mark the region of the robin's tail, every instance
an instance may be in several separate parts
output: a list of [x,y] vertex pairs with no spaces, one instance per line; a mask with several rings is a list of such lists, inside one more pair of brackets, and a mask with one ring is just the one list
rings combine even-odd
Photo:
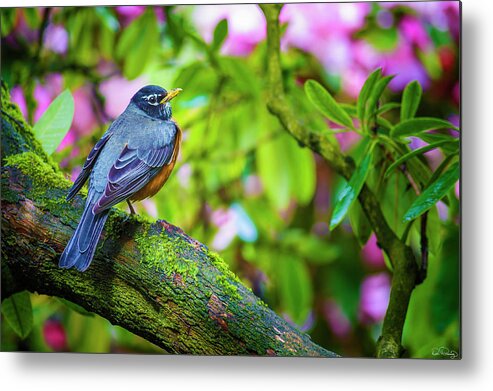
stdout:
[[59,261],[59,266],[63,268],[70,268],[75,266],[79,271],[85,271],[89,266],[93,258],[101,233],[108,216],[109,210],[103,211],[95,215],[92,211],[94,204],[88,200],[78,226],[74,234],[68,243]]

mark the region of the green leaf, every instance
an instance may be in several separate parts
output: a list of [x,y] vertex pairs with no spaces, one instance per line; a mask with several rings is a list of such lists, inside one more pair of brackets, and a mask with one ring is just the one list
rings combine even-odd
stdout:
[[368,97],[367,106],[365,111],[364,122],[368,125],[369,120],[373,117],[378,109],[377,105],[385,89],[390,82],[394,76],[386,76],[376,82]]
[[307,318],[313,302],[313,289],[311,280],[307,269],[304,263],[299,259],[289,254],[284,254],[278,260],[277,267],[279,282],[278,286],[282,307],[296,324],[301,325]]
[[402,156],[398,159],[387,169],[385,173],[385,177],[388,177],[392,170],[399,166],[408,160],[415,156],[420,155],[426,152],[439,147],[445,144],[454,143],[458,145],[458,139],[454,139],[452,140],[443,140],[423,147],[412,151]]
[[14,294],[2,301],[1,310],[2,313],[7,322],[14,331],[20,338],[25,339],[30,334],[33,324],[33,319],[31,302],[29,293],[27,291],[23,291]]
[[355,171],[349,182],[345,184],[338,197],[330,223],[330,230],[335,229],[349,211],[349,209],[359,194],[368,174],[370,165],[372,159],[372,155],[369,151],[364,157],[360,164]]
[[124,31],[117,45],[116,54],[116,58],[123,62],[123,73],[126,78],[132,80],[139,76],[144,70],[147,64],[155,55],[155,50],[159,42],[159,33],[157,21],[155,14],[150,7],[146,12],[132,22]]
[[222,19],[217,24],[213,34],[213,39],[211,47],[213,51],[215,51],[219,50],[227,36],[228,32],[228,23],[227,19]]
[[422,94],[422,90],[421,86],[418,81],[411,81],[405,88],[403,92],[402,100],[401,113],[400,117],[402,121],[410,119],[414,117],[418,109]]
[[401,107],[401,103],[393,102],[389,102],[384,104],[376,111],[377,116],[385,113],[396,108],[400,108]]
[[312,198],[315,191],[316,183],[316,174],[314,157],[310,150],[306,148],[300,148],[298,144],[290,137],[286,134],[280,133],[275,139],[264,142],[257,148],[257,170],[264,186],[267,197],[277,209],[283,209],[287,207],[291,198],[295,199],[301,204],[307,204]]
[[397,46],[399,42],[399,31],[395,28],[385,29],[373,28],[364,34],[364,39],[368,41],[374,48],[381,52],[392,52]]
[[65,90],[53,101],[33,128],[35,136],[40,142],[43,148],[48,155],[51,155],[56,149],[67,133],[72,123],[74,112],[74,100],[69,90]]
[[458,162],[450,167],[443,175],[436,180],[426,189],[422,193],[413,203],[404,216],[403,221],[406,222],[413,220],[418,217],[429,209],[445,196],[449,190],[453,187],[459,178],[460,174],[460,166]]
[[350,208],[348,214],[351,226],[358,242],[362,247],[365,245],[370,237],[372,230],[367,218],[358,202],[355,202]]
[[308,80],[305,84],[305,92],[310,100],[319,111],[332,121],[347,128],[354,129],[352,121],[350,117],[344,109],[339,105],[328,91],[319,83],[313,80]]
[[363,123],[365,116],[366,108],[366,104],[370,94],[373,89],[376,82],[381,76],[382,69],[379,68],[373,72],[372,72],[365,82],[362,88],[358,97],[357,104],[357,114],[359,119]]
[[438,118],[426,117],[421,117],[405,120],[394,126],[390,133],[391,137],[395,138],[398,137],[416,136],[419,133],[428,131],[442,129],[449,129],[460,130],[449,122]]
[[95,7],[96,14],[97,14],[104,25],[105,27],[114,32],[118,30],[120,28],[120,24],[118,20],[111,10],[110,8],[101,6],[99,7]]

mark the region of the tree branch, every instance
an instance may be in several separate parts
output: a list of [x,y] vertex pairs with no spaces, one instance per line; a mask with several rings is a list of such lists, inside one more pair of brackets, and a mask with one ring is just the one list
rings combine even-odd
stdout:
[[2,83],[2,109],[7,115],[2,115],[2,169],[1,173],[2,227],[2,298],[24,289],[67,299],[145,338],[171,353],[221,355],[338,356],[313,343],[308,336],[295,329],[271,310],[236,278],[220,257],[176,227],[164,221],[149,222],[114,209],[110,214],[94,261],[85,273],[57,267],[59,257],[76,226],[84,205],[83,196],[78,196],[69,203],[64,200],[70,184],[42,150],[16,106],[11,103],[6,86]]
[[[359,196],[359,201],[376,235],[380,247],[384,250],[391,260],[394,267],[390,300],[383,326],[382,333],[377,345],[377,357],[400,357],[402,350],[401,343],[402,333],[411,294],[414,288],[417,276],[417,263],[411,248],[401,241],[389,226],[382,212],[378,201],[369,187],[364,185]],[[283,5],[277,4],[262,4],[260,6],[266,18],[267,24],[267,63],[268,91],[267,106],[270,112],[277,117],[285,129],[300,143],[308,147],[323,157],[326,162],[340,175],[349,180],[354,170],[355,165],[351,158],[343,155],[338,146],[334,144],[323,134],[311,131],[303,127],[298,120],[286,99],[283,85],[280,55],[280,33],[278,17]]]

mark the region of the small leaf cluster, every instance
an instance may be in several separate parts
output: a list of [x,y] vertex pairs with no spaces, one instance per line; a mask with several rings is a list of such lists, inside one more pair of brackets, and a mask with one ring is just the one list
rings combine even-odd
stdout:
[[[451,132],[459,132],[458,128],[448,121],[440,118],[416,116],[422,96],[422,88],[417,81],[410,82],[404,90],[400,102],[381,103],[386,90],[393,76],[383,76],[380,68],[369,75],[360,92],[356,105],[342,104],[338,103],[326,88],[314,80],[308,80],[305,84],[305,91],[308,98],[317,109],[329,120],[346,131],[356,132],[362,136],[363,153],[351,177],[338,193],[330,222],[330,230],[335,229],[348,214],[372,170],[377,170],[381,173],[377,179],[378,185],[377,193],[383,193],[386,186],[391,186],[389,179],[398,172],[415,191],[411,204],[399,219],[403,223],[412,222],[425,213],[443,198],[448,204],[447,195],[459,179],[460,174],[459,153],[460,139]],[[437,148],[441,149],[445,157],[439,167],[433,173],[422,155],[427,152]],[[410,137],[416,137],[428,144],[418,149],[409,149]],[[386,118],[386,113],[400,108],[400,115],[395,124]]]

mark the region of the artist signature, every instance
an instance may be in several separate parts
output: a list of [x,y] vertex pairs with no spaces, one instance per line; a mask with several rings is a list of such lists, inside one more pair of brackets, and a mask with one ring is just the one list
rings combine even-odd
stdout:
[[451,358],[449,359],[454,359],[458,358],[458,353],[455,351],[442,346],[442,347],[433,348],[432,353],[433,356],[445,356]]

